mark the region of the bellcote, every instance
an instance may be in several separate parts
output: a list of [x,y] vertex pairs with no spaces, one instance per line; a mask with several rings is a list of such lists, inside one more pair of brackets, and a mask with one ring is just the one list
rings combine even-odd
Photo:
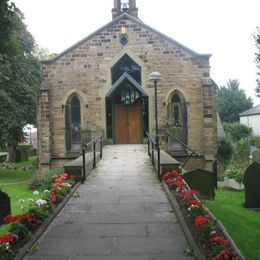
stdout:
[[136,7],[136,0],[124,0],[126,1],[120,0],[114,0],[114,8],[112,10],[112,19],[114,19],[121,15],[121,14],[125,12],[126,13],[134,17],[138,17],[138,9]]

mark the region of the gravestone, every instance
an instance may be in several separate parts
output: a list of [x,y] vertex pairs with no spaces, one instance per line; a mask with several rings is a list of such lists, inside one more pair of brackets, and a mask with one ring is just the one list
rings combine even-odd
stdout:
[[15,152],[16,152],[15,158],[15,162],[21,162],[21,151],[17,149]]
[[21,162],[28,161],[28,151],[24,149],[22,150],[21,151]]
[[190,188],[195,190],[198,192],[197,195],[200,199],[214,199],[215,197],[215,178],[213,173],[209,171],[201,169],[195,169],[197,170],[190,171],[183,174],[183,178],[189,186]]
[[4,223],[3,219],[9,214],[11,214],[11,208],[10,201],[10,197],[5,193],[0,190],[0,225]]
[[244,174],[243,181],[243,182],[245,186],[245,201],[244,206],[247,208],[259,208],[260,210],[260,150],[258,149],[253,151],[252,156],[254,162],[250,165],[247,168]]

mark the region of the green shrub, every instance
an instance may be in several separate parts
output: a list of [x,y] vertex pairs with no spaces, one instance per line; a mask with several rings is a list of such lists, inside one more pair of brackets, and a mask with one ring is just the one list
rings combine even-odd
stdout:
[[64,168],[55,168],[43,174],[38,174],[36,173],[31,179],[29,183],[29,188],[33,190],[39,188],[43,190],[49,189],[53,181],[52,176],[59,173],[64,172]]
[[53,180],[52,176],[65,171],[64,170],[63,168],[55,168],[47,172],[43,175],[42,183],[41,184],[41,188],[44,190],[49,189],[53,181]]
[[20,240],[24,239],[29,240],[31,238],[31,234],[32,234],[28,228],[27,228],[22,224],[18,222],[15,222],[11,224],[9,231],[11,233],[17,234]]
[[234,151],[234,146],[231,140],[227,136],[223,136],[219,139],[218,144],[218,155],[219,159],[223,160],[224,162],[228,162],[232,158]]
[[18,150],[22,151],[26,150],[27,152],[31,147],[32,149],[32,145],[24,144],[19,144],[17,147]]
[[230,178],[234,179],[238,182],[241,183],[243,180],[244,170],[245,172],[246,167],[241,165],[239,165],[235,163],[231,163],[227,168],[225,172],[225,175]]
[[251,136],[250,139],[250,144],[255,146],[256,147],[260,149],[260,136]]
[[242,124],[238,123],[224,123],[224,125],[223,125],[225,133],[230,136],[232,140],[237,141],[238,141],[242,138],[249,137],[252,133],[252,129]]
[[37,219],[41,220],[39,221],[44,221],[53,211],[53,206],[51,205],[43,205],[39,207],[33,207],[29,209],[29,213],[33,213]]

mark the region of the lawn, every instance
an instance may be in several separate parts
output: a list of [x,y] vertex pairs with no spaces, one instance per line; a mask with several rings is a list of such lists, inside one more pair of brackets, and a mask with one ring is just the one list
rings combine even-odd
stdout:
[[260,211],[256,211],[251,209],[246,209],[243,207],[244,197],[244,192],[238,191],[234,191],[219,189],[216,193],[216,199],[213,201],[207,201],[206,205],[210,210],[223,224],[226,228],[228,232],[231,236],[246,258],[247,259],[260,259],[260,249],[258,245],[260,237]]
[[12,165],[14,165],[18,167],[28,167],[32,166],[33,162],[34,162],[36,161],[38,157],[36,156],[30,156],[28,159],[28,161],[26,161],[18,163],[12,163]]
[[[2,191],[7,193],[10,196],[11,200],[11,210],[13,215],[19,214],[23,212],[23,211],[20,206],[24,206],[26,211],[26,207],[28,207],[28,199],[31,198],[35,200],[39,199],[42,195],[42,191],[39,196],[37,196],[33,195],[33,190],[30,190],[28,186],[27,179],[33,174],[29,171],[17,170],[0,170],[0,187]],[[8,226],[4,225],[0,227],[0,234],[6,233],[8,230]],[[22,199],[26,202],[20,204],[19,200]]]
[[11,183],[21,182],[25,182],[30,176],[32,174],[30,171],[18,170],[0,170],[0,186],[6,186],[6,184]]

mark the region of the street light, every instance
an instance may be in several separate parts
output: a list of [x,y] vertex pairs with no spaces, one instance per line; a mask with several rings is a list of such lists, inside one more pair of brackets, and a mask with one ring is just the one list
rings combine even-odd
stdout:
[[155,127],[156,139],[157,145],[159,145],[159,141],[158,128],[158,119],[157,102],[157,82],[161,80],[162,77],[160,73],[158,72],[152,72],[149,76],[149,80],[153,82],[154,82],[154,87],[155,93],[154,91],[155,99]]

